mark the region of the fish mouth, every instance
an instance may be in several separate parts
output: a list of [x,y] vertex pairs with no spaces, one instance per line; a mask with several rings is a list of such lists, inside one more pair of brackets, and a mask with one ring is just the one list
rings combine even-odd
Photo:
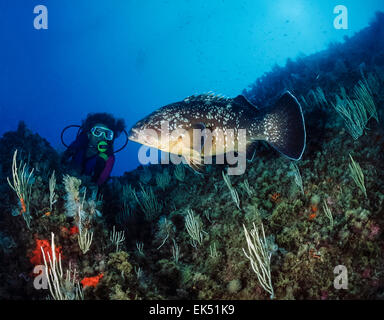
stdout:
[[135,128],[131,128],[128,133],[128,139],[132,141],[137,142],[138,140],[139,131]]
[[129,132],[128,135],[128,139],[134,142],[136,142],[150,147],[154,147],[157,148],[158,146],[158,137],[146,132],[146,130],[144,130],[136,128],[132,128]]

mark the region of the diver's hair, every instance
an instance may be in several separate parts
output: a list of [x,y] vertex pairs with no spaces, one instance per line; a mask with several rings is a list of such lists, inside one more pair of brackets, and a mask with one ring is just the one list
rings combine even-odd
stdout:
[[82,123],[82,128],[83,132],[89,132],[94,125],[98,123],[101,123],[105,125],[114,132],[114,139],[118,137],[125,128],[126,127],[124,119],[115,119],[111,114],[107,113],[89,113],[86,118]]

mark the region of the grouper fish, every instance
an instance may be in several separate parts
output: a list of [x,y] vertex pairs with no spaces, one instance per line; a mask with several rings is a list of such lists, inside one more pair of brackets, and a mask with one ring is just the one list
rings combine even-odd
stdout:
[[[306,134],[304,118],[300,104],[290,92],[286,91],[278,99],[272,108],[259,109],[251,103],[242,95],[232,98],[226,98],[210,94],[201,94],[188,97],[181,101],[166,105],[156,110],[135,124],[131,129],[128,135],[130,140],[174,154],[181,155],[186,159],[189,165],[198,167],[207,156],[216,156],[230,152],[240,152],[241,147],[247,148],[253,142],[263,140],[289,159],[296,160],[301,159],[306,145]],[[239,144],[240,132],[244,135],[245,130],[245,143]],[[203,134],[195,135],[195,130],[199,130]]]

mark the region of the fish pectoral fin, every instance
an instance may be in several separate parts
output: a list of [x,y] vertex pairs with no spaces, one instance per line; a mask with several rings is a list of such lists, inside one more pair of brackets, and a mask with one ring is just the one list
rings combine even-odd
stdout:
[[183,151],[183,138],[181,137],[179,137],[176,141],[172,142],[170,142],[169,152],[174,154],[181,155],[182,155]]
[[187,163],[193,170],[197,171],[201,171],[204,165],[202,162],[202,158],[200,154],[196,152],[192,152],[194,153],[187,153],[183,154],[183,156],[185,159]]
[[201,174],[203,167],[203,166],[189,161],[188,159],[187,162],[190,168],[195,172]]

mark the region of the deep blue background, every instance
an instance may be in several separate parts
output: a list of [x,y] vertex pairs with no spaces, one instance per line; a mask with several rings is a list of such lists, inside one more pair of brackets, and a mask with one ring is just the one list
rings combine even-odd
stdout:
[[[59,150],[64,150],[59,141],[61,129],[69,124],[79,124],[89,112],[110,112],[125,119],[128,127],[147,114],[160,106],[180,100],[191,94],[212,91],[231,97],[236,95],[275,64],[284,65],[288,57],[295,58],[299,53],[310,54],[323,49],[332,41],[341,41],[345,35],[351,35],[368,25],[377,10],[384,11],[384,0],[350,1],[330,1],[278,0],[274,1],[238,0],[88,0],[0,0],[0,135],[7,131],[16,129],[19,120],[24,120],[32,131],[37,132]],[[113,174],[118,175],[133,169],[138,165],[137,154],[139,145],[131,142],[125,150],[117,155],[118,159]],[[349,30],[336,30],[333,26],[333,7],[339,4],[347,6],[349,13]],[[34,7],[40,4],[46,5],[48,9],[48,30],[34,30]],[[67,142],[71,140],[75,132],[68,133]]]

